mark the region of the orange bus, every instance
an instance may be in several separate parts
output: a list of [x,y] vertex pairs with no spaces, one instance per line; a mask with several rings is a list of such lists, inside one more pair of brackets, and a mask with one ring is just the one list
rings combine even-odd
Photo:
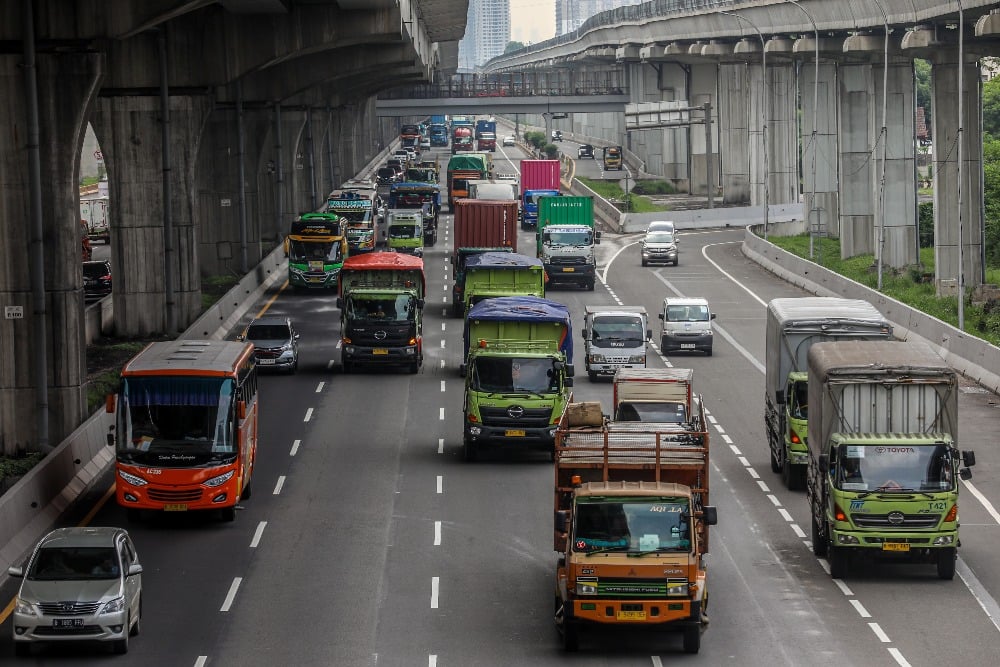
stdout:
[[203,340],[177,340],[150,344],[123,367],[118,395],[109,395],[105,409],[117,415],[108,441],[116,448],[116,500],[127,509],[129,520],[139,520],[142,510],[175,512],[218,509],[226,522],[234,520],[236,502],[249,497],[258,438],[257,374],[253,343]]

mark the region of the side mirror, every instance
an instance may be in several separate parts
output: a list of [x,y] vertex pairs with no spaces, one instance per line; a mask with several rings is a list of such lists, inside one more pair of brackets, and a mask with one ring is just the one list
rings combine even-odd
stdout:
[[105,396],[105,412],[109,414],[115,414],[115,395],[110,393]]
[[976,464],[976,459],[974,451],[968,450],[962,452],[962,460],[966,466],[971,467]]
[[664,313],[660,312],[662,313],[658,313],[658,318],[661,320],[665,321],[665,318]]
[[245,401],[237,401],[237,415],[240,420],[245,419],[247,414],[247,407]]
[[423,308],[425,304],[425,300],[421,298],[422,299],[417,299],[416,303],[417,307],[421,309]]
[[294,339],[297,340],[300,338],[300,334],[296,333],[294,335]]
[[106,434],[106,442],[107,446],[112,447],[115,445],[115,441],[114,434],[113,432],[110,432]]
[[587,337],[587,330],[588,329],[584,328],[581,331],[582,338],[583,337],[586,341]]
[[646,332],[646,340],[652,340],[652,331],[651,329],[647,329]]
[[716,313],[712,312],[714,313],[711,313],[710,318],[712,320],[716,319]]
[[702,520],[707,525],[717,525],[717,510],[715,506],[704,506],[702,509]]
[[569,379],[575,376],[575,368],[573,364],[566,364],[565,369],[566,375]]
[[13,577],[20,578],[24,576],[24,572],[22,567],[13,566],[8,568],[7,572],[9,576]]
[[554,520],[555,530],[558,532],[567,532],[568,526],[568,510],[556,510]]
[[822,473],[827,473],[829,470],[829,457],[825,454],[823,454],[818,457],[817,464],[818,469]]
[[129,566],[127,573],[127,576],[132,576],[142,574],[143,570],[143,565],[136,563],[134,563]]
[[466,371],[467,373],[466,364],[462,363],[459,367],[459,372],[461,377],[466,377]]
[[959,471],[959,475],[962,480],[968,480],[972,478],[972,474],[970,468],[961,468]]

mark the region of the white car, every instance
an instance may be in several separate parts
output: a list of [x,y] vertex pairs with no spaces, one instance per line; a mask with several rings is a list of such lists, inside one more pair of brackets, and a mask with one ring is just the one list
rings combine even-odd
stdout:
[[508,135],[503,138],[502,142],[502,146],[506,147],[511,146],[516,146],[516,138],[512,135]]
[[425,137],[426,138],[421,138],[419,142],[419,146],[421,150],[429,150],[431,147],[430,139]]

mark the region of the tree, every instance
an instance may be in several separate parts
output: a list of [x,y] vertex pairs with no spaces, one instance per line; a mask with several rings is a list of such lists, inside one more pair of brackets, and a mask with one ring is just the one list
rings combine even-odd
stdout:
[[[983,84],[982,95],[983,123],[983,132],[987,133],[993,137],[1000,137],[1000,78],[993,78]],[[984,137],[984,144],[987,142]]]
[[504,55],[524,48],[524,44],[519,41],[509,41],[505,48]]

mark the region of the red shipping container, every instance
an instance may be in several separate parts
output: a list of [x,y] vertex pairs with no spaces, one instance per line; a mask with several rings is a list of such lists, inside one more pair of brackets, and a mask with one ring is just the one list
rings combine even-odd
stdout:
[[520,172],[521,194],[523,199],[524,192],[528,190],[560,190],[560,160],[546,160],[522,159],[520,165]]
[[454,248],[473,247],[511,247],[513,251],[517,251],[518,202],[511,200],[491,200],[457,199],[454,203]]

